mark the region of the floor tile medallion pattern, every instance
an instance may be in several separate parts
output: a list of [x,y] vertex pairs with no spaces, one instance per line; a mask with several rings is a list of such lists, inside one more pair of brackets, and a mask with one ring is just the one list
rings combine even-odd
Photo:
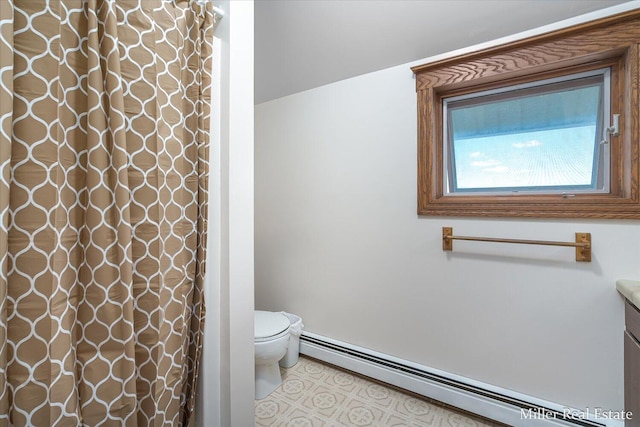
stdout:
[[255,401],[255,416],[256,426],[301,427],[364,426],[387,427],[413,426],[472,427],[496,427],[501,425],[460,413],[364,378],[319,362],[301,355],[298,363],[292,368],[282,369],[283,383],[277,390],[264,399]]

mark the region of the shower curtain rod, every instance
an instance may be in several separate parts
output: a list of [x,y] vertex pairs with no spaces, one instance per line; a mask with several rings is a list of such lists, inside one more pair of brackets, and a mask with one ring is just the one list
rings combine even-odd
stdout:
[[[223,10],[219,7],[214,5],[213,8],[214,13],[220,17],[220,18],[224,17],[224,10]],[[215,0],[195,0],[198,4],[202,5],[208,2],[212,2]]]
[[224,11],[220,8],[214,5],[213,8],[214,13],[220,17],[221,18],[225,17],[224,16]]

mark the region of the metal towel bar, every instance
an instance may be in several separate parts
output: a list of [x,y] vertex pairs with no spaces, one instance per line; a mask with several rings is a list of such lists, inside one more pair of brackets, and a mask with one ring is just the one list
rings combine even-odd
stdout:
[[572,242],[535,240],[513,239],[481,237],[457,236],[453,235],[453,227],[442,227],[442,239],[443,251],[453,251],[453,240],[460,240],[488,242],[511,243],[524,244],[541,245],[556,246],[575,247],[576,261],[583,262],[591,262],[591,233],[575,233],[575,241]]

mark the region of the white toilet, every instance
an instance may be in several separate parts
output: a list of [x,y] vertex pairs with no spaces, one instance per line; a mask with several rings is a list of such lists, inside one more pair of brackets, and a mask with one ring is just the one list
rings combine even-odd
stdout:
[[279,360],[283,358],[287,352],[290,335],[290,321],[285,315],[281,313],[262,311],[256,310],[254,318],[255,369],[255,399],[261,399],[267,396],[280,386],[282,379],[280,373]]

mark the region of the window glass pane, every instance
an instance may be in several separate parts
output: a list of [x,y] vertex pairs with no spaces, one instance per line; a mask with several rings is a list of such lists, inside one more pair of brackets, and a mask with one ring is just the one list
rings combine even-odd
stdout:
[[597,190],[602,188],[601,144],[604,90],[604,73],[598,75],[529,86],[515,90],[503,90],[476,94],[445,100],[447,122],[448,192],[491,191],[552,191]]

